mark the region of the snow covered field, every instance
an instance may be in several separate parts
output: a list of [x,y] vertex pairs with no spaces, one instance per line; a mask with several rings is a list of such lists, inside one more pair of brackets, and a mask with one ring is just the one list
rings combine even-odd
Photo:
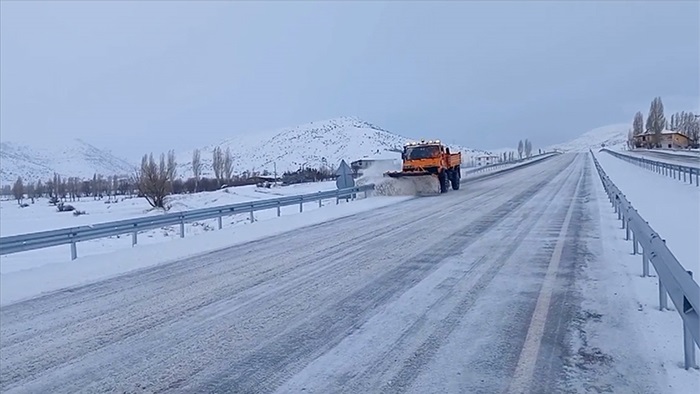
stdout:
[[[160,215],[160,211],[152,210],[144,199],[133,198],[110,204],[89,198],[71,204],[80,210],[85,210],[87,215],[75,216],[70,212],[57,212],[55,207],[49,205],[46,199],[41,199],[25,208],[20,208],[15,201],[4,201],[0,203],[2,236],[84,225],[151,215]],[[323,200],[323,215],[308,216],[310,212],[319,209],[317,201],[304,204],[304,212],[300,214],[298,205],[281,208],[282,218],[277,218],[275,209],[255,212],[254,235],[259,236],[273,234],[281,228],[293,228],[354,213],[357,209],[361,210],[405,200],[409,196],[395,198],[379,197],[350,208],[344,206],[356,204],[360,200],[348,203],[341,201],[338,207],[334,199]],[[229,188],[213,192],[203,192],[190,195],[174,195],[169,202],[172,212],[308,193],[336,189],[335,181],[275,187],[270,189],[251,186]],[[62,264],[70,262],[69,246],[66,245],[2,256],[0,260],[0,275],[21,271],[58,263]],[[153,243],[160,250],[168,250],[161,256],[176,257],[175,250],[185,256],[196,251],[208,251],[206,242],[198,249],[172,247],[169,242],[165,248],[162,243],[168,241],[179,240],[179,226],[170,226],[139,232],[139,244],[133,250],[141,250]],[[108,253],[124,249],[131,250],[131,237],[127,234],[78,243],[78,258],[75,262],[80,263],[92,256],[114,263],[111,257],[103,257]],[[248,239],[250,217],[248,212],[224,217],[224,231],[227,235],[227,241],[212,241],[212,246],[221,247],[241,239]],[[204,233],[219,233],[217,219],[208,219],[185,224],[186,238],[197,238]],[[291,222],[279,221],[290,215],[296,217]],[[109,269],[105,272],[111,273],[120,272],[119,268]],[[132,255],[132,259],[142,261],[141,255]],[[237,238],[231,239],[232,230]],[[132,262],[128,266],[140,264]],[[246,237],[239,236],[244,232]],[[10,279],[3,277],[4,282]],[[266,227],[263,232],[260,227]]]
[[625,195],[640,214],[661,237],[666,240],[667,246],[686,269],[700,274],[700,246],[698,242],[700,238],[700,188],[645,169],[603,152],[593,152],[601,165],[610,178]]
[[[117,202],[107,203],[107,198],[98,201],[90,197],[73,202],[65,202],[82,211],[86,211],[87,215],[75,216],[70,212],[57,212],[56,207],[48,204],[48,199],[37,199],[33,205],[28,198],[22,202],[30,203],[30,207],[20,208],[15,200],[0,201],[0,214],[3,218],[0,222],[0,236],[5,236],[106,222],[162,214],[162,211],[152,209],[144,198],[118,198]],[[337,189],[334,181],[300,184],[270,188],[260,188],[252,186],[233,187],[218,191],[176,195],[170,196],[167,203],[171,206],[169,212],[175,212],[274,198]],[[193,223],[189,225],[188,233],[201,225]]]
[[[640,353],[646,356],[663,393],[685,394],[700,391],[700,373],[696,370],[686,371],[683,367],[683,337],[682,320],[669,300],[670,311],[659,311],[658,280],[657,276],[642,278],[641,255],[632,255],[632,243],[624,239],[625,233],[606,195],[594,166],[590,164],[595,184],[594,197],[597,201],[600,224],[601,264],[589,264],[586,274],[592,279],[583,283],[583,291],[590,296],[581,306],[595,310],[607,310],[610,319],[588,324],[587,330],[595,329],[595,336],[591,335],[589,339],[592,346],[613,346],[622,340],[619,334],[634,338]],[[637,201],[647,208],[644,212],[638,207],[639,212],[663,237],[665,232],[670,232],[667,242],[676,256],[697,256],[697,238],[688,244],[683,243],[695,233],[697,237],[697,199],[695,206],[695,216],[679,217],[665,217],[662,210],[649,209],[655,201],[669,201],[668,195],[653,193],[639,193],[639,185],[648,184],[636,170],[645,171],[605,153],[597,153],[596,157],[608,175],[633,203]],[[677,186],[677,182],[654,173],[649,173],[655,177],[654,182],[670,182],[654,190]],[[685,261],[691,266],[697,266],[697,260]],[[627,363],[635,363],[639,360],[617,360]],[[624,323],[625,329],[621,331],[617,326]],[[679,236],[685,228],[689,234]],[[689,223],[688,227],[678,225],[678,223]],[[673,189],[683,196],[683,190]]]

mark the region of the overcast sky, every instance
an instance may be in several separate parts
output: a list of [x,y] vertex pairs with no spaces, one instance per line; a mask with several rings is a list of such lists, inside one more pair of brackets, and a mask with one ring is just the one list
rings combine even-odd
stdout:
[[1,2],[0,8],[0,132],[2,140],[50,139],[59,136],[80,138],[133,159],[148,151],[185,150],[233,136],[345,115],[356,116],[408,137],[443,138],[472,147],[488,149],[516,145],[519,138],[530,137],[535,148],[569,140],[588,130],[606,124],[631,121],[636,109],[646,113],[654,96],[661,96],[667,108],[699,111],[700,10],[697,1],[587,1],[520,1],[331,2],[157,1],[140,2],[70,1]]

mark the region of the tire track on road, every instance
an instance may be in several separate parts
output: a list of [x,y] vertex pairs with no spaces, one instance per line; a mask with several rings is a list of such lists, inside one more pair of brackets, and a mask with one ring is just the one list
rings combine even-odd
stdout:
[[[463,227],[449,236],[435,249],[428,254],[421,254],[396,267],[319,314],[303,322],[292,330],[285,332],[238,363],[242,367],[234,372],[228,371],[212,379],[216,384],[193,388],[208,391],[258,392],[273,389],[302,367],[300,360],[308,360],[316,357],[334,346],[349,334],[348,327],[357,327],[366,321],[379,305],[385,305],[436,270],[444,259],[457,253],[472,243],[513,211],[534,197],[552,179],[546,179],[531,186],[472,224]],[[343,311],[342,316],[337,316],[337,311]]]
[[[342,339],[346,328],[361,324],[381,306],[390,301],[439,267],[441,260],[454,254],[456,250],[475,241],[511,211],[524,203],[517,199],[531,199],[560,167],[538,171],[534,167],[518,175],[516,171],[499,186],[495,179],[476,185],[474,193],[458,193],[404,205],[399,210],[393,207],[306,228],[304,234],[329,237],[316,245],[309,245],[307,237],[290,232],[276,239],[240,245],[185,261],[176,262],[0,308],[3,367],[0,380],[3,387],[26,383],[45,392],[75,389],[113,389],[115,382],[137,382],[142,379],[159,379],[150,389],[183,389],[181,375],[200,385],[193,374],[201,370],[204,381],[213,372],[265,359],[265,352],[275,351],[279,338],[298,338],[307,349],[291,357],[271,359],[279,364],[288,361],[288,368],[267,367],[270,379],[263,375],[266,386],[273,387],[312,357]],[[354,282],[339,284],[343,290],[324,299],[309,298],[309,294],[324,294],[313,287],[331,285],[357,269],[377,273],[374,279],[359,286]],[[433,237],[452,230],[455,224],[443,225],[455,213],[465,218],[437,249],[439,253],[428,258],[424,252],[437,242]],[[231,330],[240,321],[249,324],[235,334],[241,343],[224,343],[221,335]],[[306,342],[305,329],[317,324],[330,330],[315,330],[326,337],[321,340]],[[386,252],[386,259],[407,257],[407,263],[383,260],[378,266],[371,255],[374,249]],[[524,174],[533,174],[546,180],[518,194],[514,192],[531,179]],[[293,320],[302,309],[292,303],[313,301],[304,321]],[[393,239],[411,247],[409,251],[396,250],[381,243]],[[417,225],[434,230],[421,237],[412,229]],[[342,225],[362,223],[369,225],[347,231]],[[301,247],[304,254],[290,256],[288,248]],[[152,352],[136,353],[137,348],[154,345]],[[236,354],[216,354],[225,348],[236,349]],[[339,252],[336,239],[348,248],[345,252]],[[207,324],[198,324],[196,319],[211,317]],[[256,338],[264,338],[260,347],[254,345]],[[271,323],[256,330],[255,324]],[[196,353],[202,359],[187,359]],[[571,164],[561,160],[559,166]],[[7,343],[14,345],[8,353]],[[238,302],[241,306],[227,307]],[[179,377],[170,374],[177,370]]]

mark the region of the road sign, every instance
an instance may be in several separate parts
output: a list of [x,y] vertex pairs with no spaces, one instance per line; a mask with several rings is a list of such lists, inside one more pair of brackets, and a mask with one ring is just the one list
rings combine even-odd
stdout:
[[344,160],[342,160],[336,173],[338,176],[336,182],[336,186],[340,189],[350,188],[355,186],[354,179],[352,175],[352,170]]

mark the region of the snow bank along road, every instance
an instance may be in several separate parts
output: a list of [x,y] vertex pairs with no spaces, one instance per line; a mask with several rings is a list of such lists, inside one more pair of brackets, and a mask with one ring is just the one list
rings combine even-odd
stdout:
[[640,157],[672,164],[681,165],[700,168],[700,156],[694,155],[691,152],[686,155],[676,154],[661,151],[641,150],[639,151],[621,151],[621,153],[636,157]]
[[[661,392],[648,384],[643,358],[629,346],[621,346],[638,369],[628,379],[617,371],[611,356],[570,342],[582,320],[596,316],[580,310],[581,295],[576,282],[591,257],[587,242],[598,236],[587,210],[594,179],[588,155],[565,154],[507,174],[465,184],[462,190],[416,199],[192,258],[135,272],[93,284],[57,292],[0,308],[0,386],[6,393],[143,392],[295,392],[321,393],[412,392],[566,392],[585,380],[601,385],[623,384],[622,392]],[[609,371],[590,380],[585,376],[599,370]]]

